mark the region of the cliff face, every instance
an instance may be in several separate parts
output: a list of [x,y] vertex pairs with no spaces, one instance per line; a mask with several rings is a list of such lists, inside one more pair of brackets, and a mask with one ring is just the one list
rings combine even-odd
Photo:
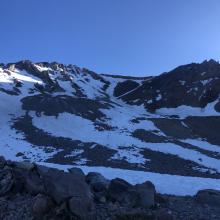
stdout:
[[[148,172],[148,179],[158,183],[159,192],[163,187],[162,181],[155,181],[168,177],[175,180],[173,187],[168,187],[166,193],[170,193],[174,190],[179,195],[196,193],[195,191],[204,187],[198,177],[203,177],[202,181],[210,185],[212,181],[220,178],[220,138],[219,134],[220,126],[220,63],[211,60],[198,64],[194,63],[187,65],[181,66],[169,72],[156,76],[138,78],[134,77],[103,75],[72,65],[66,65],[55,63],[23,61],[16,63],[0,64],[0,132],[1,154],[12,160],[22,160],[52,164],[54,166],[83,166],[95,170],[100,167],[104,172],[114,167],[110,175],[120,169],[120,174],[126,172],[124,176],[128,180],[133,180],[132,176],[141,176],[138,183],[147,180],[146,175],[141,175],[141,171]],[[192,191],[184,187],[184,181],[196,183]],[[213,182],[212,187],[216,188]]]

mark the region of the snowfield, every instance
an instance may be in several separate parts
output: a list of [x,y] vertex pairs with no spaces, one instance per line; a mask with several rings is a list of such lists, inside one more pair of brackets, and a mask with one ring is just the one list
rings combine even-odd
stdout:
[[205,108],[201,108],[188,106],[183,105],[179,106],[176,108],[161,108],[156,110],[156,113],[163,116],[168,115],[177,115],[181,118],[185,118],[189,116],[203,116],[201,117],[208,116],[220,116],[220,113],[215,110],[214,106],[217,104],[218,100],[217,100],[213,102],[208,104]]
[[[184,148],[178,145],[171,143],[157,143],[143,142],[129,135],[129,133],[125,131],[130,128],[129,126],[125,127],[119,127],[119,131],[100,131],[96,130],[93,124],[90,120],[84,119],[78,116],[65,113],[56,118],[49,116],[36,117],[33,119],[33,123],[36,127],[44,130],[45,131],[58,137],[64,137],[82,141],[83,142],[94,142],[108,147],[112,149],[117,149],[118,146],[121,146],[129,148],[133,145],[138,146],[139,150],[145,148],[150,149],[154,151],[158,151],[163,153],[176,155],[182,158],[193,161],[197,163],[205,166],[209,168],[215,169],[220,172],[220,160],[209,157],[197,151],[189,149]],[[136,150],[136,159],[134,159],[135,156],[133,155],[132,161],[140,164],[144,162],[142,157],[138,153]],[[146,123],[145,130],[150,130],[154,128],[153,123]],[[121,120],[124,125],[126,125],[125,119],[122,117],[127,115],[121,115]],[[74,129],[72,129],[72,124],[74,121]],[[129,121],[127,119],[127,125],[129,125]],[[131,128],[134,129],[135,125]],[[148,128],[147,125],[151,125]],[[120,155],[120,150],[118,154]]]
[[[148,111],[145,105],[163,101],[167,97],[157,89],[155,98],[145,100],[142,104],[139,97],[135,97],[132,103],[124,101],[124,97],[134,94],[146,83],[150,82],[153,78],[147,79],[136,79],[116,78],[92,73],[74,66],[69,66],[63,69],[58,65],[55,71],[52,66],[44,66],[40,64],[32,64],[36,70],[35,74],[16,68],[0,67],[0,154],[7,159],[18,161],[27,160],[40,164],[64,170],[74,166],[80,167],[86,173],[93,171],[99,172],[109,179],[120,177],[133,184],[140,183],[148,180],[154,183],[159,193],[178,195],[194,195],[198,190],[210,188],[220,190],[220,144],[215,136],[212,140],[205,129],[201,128],[201,133],[197,134],[197,130],[191,127],[185,120],[190,116],[204,118],[210,116],[215,117],[217,127],[220,114],[217,110],[220,95],[215,100],[208,103],[204,108],[194,107],[187,105],[180,105],[175,108],[163,107],[159,106],[155,112]],[[126,88],[122,95],[115,96],[114,91],[118,84],[131,80],[136,83],[137,87],[130,89]],[[209,86],[219,78],[212,78],[199,81],[200,86]],[[176,82],[182,87],[187,86],[187,81],[183,79]],[[32,140],[36,137],[42,139],[40,144]],[[86,106],[77,106],[80,99]],[[195,92],[200,90],[196,87],[189,89]],[[167,126],[163,119],[173,123]],[[29,118],[30,124],[26,124],[25,117]],[[19,121],[19,129],[13,125]],[[77,104],[71,105],[73,100],[77,100]],[[54,113],[61,105],[60,112]],[[53,146],[53,143],[59,143],[59,146]],[[29,126],[28,131],[22,127]],[[174,163],[178,158],[178,165]],[[100,125],[99,130],[96,124]]]

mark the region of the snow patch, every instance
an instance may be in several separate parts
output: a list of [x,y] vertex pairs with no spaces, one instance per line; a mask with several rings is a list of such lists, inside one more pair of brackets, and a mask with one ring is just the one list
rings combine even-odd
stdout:
[[214,145],[211,144],[205,141],[197,139],[183,139],[185,140],[181,140],[181,141],[195,146],[202,149],[214,152],[220,153],[220,146]]
[[215,110],[214,106],[217,104],[218,100],[214,101],[214,102],[207,104],[208,105],[204,108],[195,107],[183,105],[179,106],[176,108],[161,108],[156,110],[156,114],[163,115],[161,116],[170,115],[177,115],[181,117],[181,118],[185,118],[189,116],[220,116],[220,113]]

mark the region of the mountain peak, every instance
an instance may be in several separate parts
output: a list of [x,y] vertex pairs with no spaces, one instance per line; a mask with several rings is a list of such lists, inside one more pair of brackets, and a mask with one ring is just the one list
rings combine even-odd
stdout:
[[55,62],[41,62],[35,63],[27,60],[11,63],[0,68],[0,142],[3,149],[1,153],[9,159],[23,159],[38,162],[46,162],[70,165],[104,166],[145,171],[173,175],[207,177],[212,178],[216,177],[220,178],[220,156],[215,153],[219,151],[220,141],[219,131],[220,127],[220,69],[216,62],[208,61],[201,64],[191,64],[180,67],[168,73],[148,78],[117,77],[101,75],[82,68],[77,69],[75,65],[66,65]]
[[212,59],[208,59],[210,60],[205,60],[200,64],[204,64],[215,65],[219,65],[219,61]]

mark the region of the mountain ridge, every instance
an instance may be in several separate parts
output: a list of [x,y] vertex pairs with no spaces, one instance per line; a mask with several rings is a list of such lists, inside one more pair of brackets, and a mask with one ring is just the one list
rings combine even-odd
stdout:
[[96,73],[85,68],[80,68],[74,65],[65,65],[57,63],[23,61],[0,65],[0,112],[1,116],[0,139],[2,146],[2,153],[7,159],[51,163],[55,166],[61,165],[97,167],[110,168],[149,172],[164,175],[170,175],[174,178],[187,177],[210,179],[220,179],[220,138],[218,134],[220,122],[220,64],[213,60],[198,64],[194,63],[178,67],[171,71],[158,76],[140,77],[115,76]]

